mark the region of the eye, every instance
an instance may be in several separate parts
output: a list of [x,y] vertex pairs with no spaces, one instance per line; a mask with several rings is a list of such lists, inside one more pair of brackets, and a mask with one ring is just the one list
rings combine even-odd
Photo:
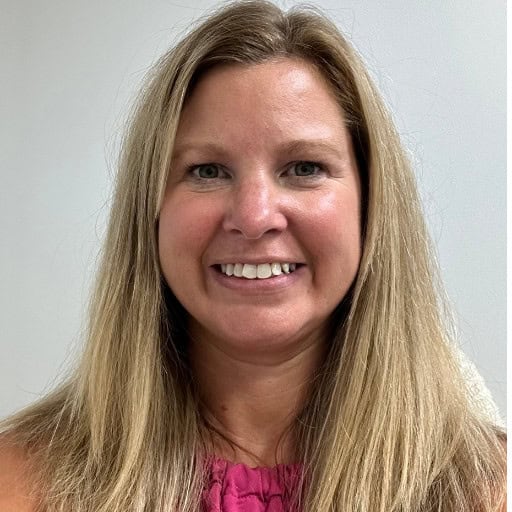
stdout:
[[284,174],[289,177],[315,177],[322,173],[323,167],[319,164],[314,162],[306,161],[300,161],[292,164],[287,168]]
[[294,166],[295,168],[295,174],[298,176],[310,176],[316,174],[316,173],[319,168],[315,163],[309,162],[299,162]]
[[225,178],[228,176],[226,172],[221,169],[219,165],[211,163],[207,163],[190,167],[189,171],[195,178],[203,180],[212,180],[221,178]]

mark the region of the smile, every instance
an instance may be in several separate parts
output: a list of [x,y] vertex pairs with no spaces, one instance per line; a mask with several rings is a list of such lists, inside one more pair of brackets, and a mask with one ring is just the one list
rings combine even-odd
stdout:
[[220,269],[222,273],[228,276],[234,276],[239,278],[252,279],[268,279],[283,274],[289,274],[296,270],[298,264],[294,263],[283,263],[274,262],[270,263],[257,264],[239,263],[220,264]]

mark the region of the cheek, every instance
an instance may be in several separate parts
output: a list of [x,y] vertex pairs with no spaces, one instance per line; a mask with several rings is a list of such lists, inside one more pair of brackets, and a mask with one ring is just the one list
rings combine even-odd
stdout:
[[321,292],[317,298],[318,304],[322,304],[327,311],[332,312],[345,296],[356,277],[359,268],[362,251],[359,197],[357,193],[337,194],[330,197],[326,197],[317,204],[315,219],[316,230],[310,229],[314,252],[313,259],[313,286]]
[[313,213],[310,218],[310,236],[318,247],[322,247],[324,254],[330,254],[347,263],[353,260],[359,261],[361,249],[361,223],[360,198],[357,189],[344,189],[329,194],[325,194],[318,197],[314,207],[308,210]]
[[158,231],[159,257],[165,276],[174,269],[190,268],[200,263],[203,254],[214,231],[215,216],[207,204],[192,201],[184,197],[171,197],[166,198],[161,210]]

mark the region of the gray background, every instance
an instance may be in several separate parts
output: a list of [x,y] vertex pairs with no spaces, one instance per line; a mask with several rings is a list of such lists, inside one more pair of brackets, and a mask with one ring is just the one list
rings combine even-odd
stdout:
[[[10,413],[39,396],[66,372],[80,346],[84,322],[84,311],[100,241],[104,232],[116,154],[125,116],[134,94],[150,64],[189,27],[190,21],[204,14],[213,3],[205,0],[185,2],[125,0],[11,1],[1,3],[0,46],[3,50],[0,86],[0,230],[3,239],[0,254],[0,416]],[[456,315],[462,348],[478,367],[504,416],[505,412],[506,346],[506,92],[506,30],[505,1],[494,0],[366,1],[318,1],[351,39],[364,57],[393,114],[405,144],[411,154],[446,285]],[[295,2],[281,1],[280,6],[290,6]]]

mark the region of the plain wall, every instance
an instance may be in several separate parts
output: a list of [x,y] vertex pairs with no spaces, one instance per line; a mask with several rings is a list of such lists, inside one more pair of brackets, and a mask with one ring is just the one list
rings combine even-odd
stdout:
[[[46,392],[58,376],[64,375],[80,348],[88,293],[107,216],[117,148],[131,100],[149,65],[214,3],[206,0],[187,2],[124,0],[25,1],[5,0],[1,2],[0,43],[3,49],[0,93],[0,227],[3,239],[0,254],[0,417],[15,410]],[[404,0],[322,0],[316,4],[325,9],[360,50],[388,103],[413,162],[444,279],[457,318],[462,348],[478,367],[501,410],[505,415],[506,345],[506,96],[505,1],[432,0],[428,2]],[[285,8],[295,2],[280,2]]]

